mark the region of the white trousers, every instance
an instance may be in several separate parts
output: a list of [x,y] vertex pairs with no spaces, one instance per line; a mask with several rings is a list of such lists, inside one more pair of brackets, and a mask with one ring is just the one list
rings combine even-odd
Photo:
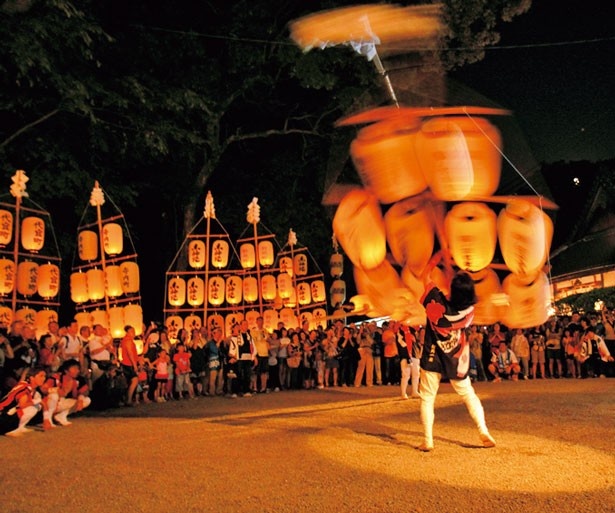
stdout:
[[[438,391],[441,378],[441,374],[420,369],[420,393],[421,399],[420,414],[424,432],[424,441],[427,446],[433,446],[433,425],[435,416],[434,409],[436,396]],[[462,380],[450,380],[451,385],[457,394],[462,398],[471,417],[474,421],[480,434],[488,432],[485,420],[483,407],[481,402],[474,390],[470,379],[467,377]]]

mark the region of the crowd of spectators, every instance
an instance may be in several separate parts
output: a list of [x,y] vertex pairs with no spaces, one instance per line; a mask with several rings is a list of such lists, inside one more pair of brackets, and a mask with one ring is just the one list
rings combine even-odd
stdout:
[[[271,334],[263,328],[263,321],[260,317],[252,328],[245,320],[232,327],[230,336],[224,338],[222,328],[180,330],[172,341],[165,327],[152,322],[137,341],[134,327],[126,326],[124,337],[115,341],[101,325],[79,327],[75,321],[61,329],[57,322],[50,322],[48,331],[37,339],[32,328],[21,321],[14,321],[9,329],[0,332],[0,432],[19,437],[29,431],[28,425],[40,423],[45,430],[70,423],[68,416],[87,407],[103,409],[208,396],[242,397],[286,390],[348,387],[397,386],[403,399],[419,398],[419,369],[423,332],[422,327],[410,327],[392,320],[378,324],[373,321],[345,325],[340,319],[326,328],[310,329],[307,324],[298,329],[286,328],[282,323]],[[497,323],[491,326],[471,325],[465,334],[471,350],[470,376],[473,381],[607,377],[615,374],[612,354],[615,349],[614,311],[605,308],[600,314],[554,318],[541,327],[511,330]]]

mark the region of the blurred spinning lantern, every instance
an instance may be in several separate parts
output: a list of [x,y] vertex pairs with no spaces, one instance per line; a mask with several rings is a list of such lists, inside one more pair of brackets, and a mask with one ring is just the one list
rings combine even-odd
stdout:
[[523,275],[509,274],[502,283],[503,292],[508,295],[509,305],[506,309],[502,319],[505,325],[510,328],[529,328],[542,325],[549,317],[549,309],[551,305],[551,293],[548,278],[544,272],[540,271],[532,275]]

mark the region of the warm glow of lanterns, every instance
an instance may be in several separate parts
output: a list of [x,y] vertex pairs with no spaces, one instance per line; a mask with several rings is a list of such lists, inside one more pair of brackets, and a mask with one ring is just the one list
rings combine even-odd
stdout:
[[33,308],[23,307],[25,308],[18,309],[15,313],[14,319],[16,320],[23,321],[24,324],[34,328],[36,321],[36,317],[37,313]]
[[213,266],[218,269],[222,269],[228,265],[229,253],[229,243],[225,240],[215,240],[212,245],[212,251],[210,257],[211,262]]
[[485,325],[490,325],[501,319],[502,313],[501,308],[492,300],[496,297],[501,294],[501,286],[500,281],[496,273],[493,269],[487,268],[475,273],[470,273],[475,285],[475,291],[478,301],[474,306],[474,324]]
[[169,339],[174,343],[177,341],[177,337],[179,330],[183,328],[183,320],[181,316],[177,315],[168,316],[165,322],[165,325],[167,329]]
[[87,278],[86,274],[82,272],[73,272],[70,276],[70,284],[71,300],[76,304],[83,303],[89,300]]
[[105,253],[111,256],[122,254],[123,249],[123,230],[120,224],[114,223],[108,223],[103,226],[103,245]]
[[331,255],[329,265],[330,263],[330,273],[331,277],[335,278],[339,278],[342,276],[344,268],[344,262],[343,255],[339,253],[335,253]]
[[13,232],[13,215],[9,210],[0,209],[0,246],[5,246],[11,243]]
[[280,258],[279,263],[279,269],[280,273],[285,273],[289,275],[291,277],[293,276],[294,268],[293,260],[289,257],[285,256]]
[[388,261],[384,261],[380,266],[374,269],[366,270],[355,267],[354,271],[355,283],[359,294],[363,294],[368,297],[375,310],[381,313],[392,312],[404,307],[410,308],[413,304],[417,302],[410,291],[403,283],[400,277],[393,267]]
[[498,187],[501,168],[501,138],[498,130],[485,119],[476,117],[452,116],[431,118],[423,122],[416,140],[417,153],[421,168],[432,192],[439,199],[445,201],[459,201],[479,196],[488,196],[494,193]]
[[78,242],[77,240],[79,258],[83,261],[90,261],[98,259],[98,251],[99,247],[98,242],[98,237],[97,233],[91,230],[83,230],[78,233]]
[[10,294],[13,290],[14,285],[15,281],[15,268],[14,264],[11,260],[5,259],[0,259],[0,294]]
[[0,306],[0,322],[3,326],[8,327],[11,325],[13,318],[13,312],[11,308],[6,306]]
[[326,291],[325,284],[323,280],[316,280],[311,283],[311,294],[313,301],[317,303],[326,301]]
[[291,308],[282,308],[279,313],[279,320],[283,323],[286,328],[298,328],[298,320],[293,309]]
[[201,317],[197,315],[192,314],[187,316],[184,320],[184,328],[191,332],[191,331],[196,329],[197,330],[201,328],[202,326],[202,321]]
[[265,275],[261,277],[261,297],[265,300],[270,301],[274,300],[277,294],[277,290],[276,279],[273,275]]
[[305,311],[300,313],[299,320],[299,326],[304,326],[305,323],[307,323],[310,330],[314,329],[313,324],[313,317],[312,313],[308,311]]
[[109,317],[106,311],[101,309],[97,309],[90,312],[92,323],[92,327],[98,324],[102,326],[106,329],[109,329]]
[[167,293],[168,303],[172,306],[178,307],[184,305],[186,298],[186,283],[184,279],[180,277],[174,277],[169,280],[167,289]]
[[38,337],[45,333],[48,333],[48,327],[49,323],[53,321],[58,322],[58,316],[57,312],[48,309],[44,309],[36,313],[35,324],[35,329]]
[[203,279],[197,277],[193,277],[188,280],[187,285],[187,301],[189,305],[194,306],[199,306],[203,305],[204,301],[205,293],[204,295],[205,285]]
[[333,230],[336,237],[348,257],[356,267],[360,267],[364,269],[370,269],[378,267],[384,260],[386,256],[386,238],[385,227],[380,206],[373,195],[362,189],[358,189],[350,192],[342,199],[338,207],[333,220]]
[[330,288],[329,294],[330,298],[330,303],[332,307],[336,307],[344,302],[346,298],[346,284],[344,280],[338,279],[334,280]]
[[21,242],[24,249],[33,252],[38,252],[44,246],[45,238],[45,225],[44,220],[38,217],[31,216],[23,218],[21,232]]
[[384,216],[387,239],[392,254],[397,263],[402,266],[406,266],[416,274],[420,274],[429,261],[433,253],[434,245],[434,232],[433,223],[422,201],[415,198],[409,198],[393,204]]
[[256,321],[260,314],[258,311],[254,310],[250,310],[246,312],[245,316],[245,320],[247,321],[249,329],[253,329],[257,327],[257,323]]
[[106,292],[107,296],[112,297],[117,297],[123,294],[121,268],[117,265],[108,265],[105,269],[105,274]]
[[37,292],[38,276],[38,270],[39,266],[37,263],[29,261],[19,262],[17,269],[17,292],[22,295],[27,296],[33,295]]
[[237,276],[230,276],[226,278],[226,301],[231,305],[237,305],[241,303],[243,295],[243,285],[241,277]]
[[128,261],[120,264],[122,284],[122,289],[124,294],[133,294],[139,292],[140,284],[139,266],[136,262]]
[[258,243],[258,256],[260,265],[264,267],[270,267],[274,262],[274,248],[273,243],[269,240],[265,240]]
[[456,205],[446,214],[445,229],[450,251],[455,263],[460,269],[471,272],[476,272],[488,266],[492,261],[495,251],[497,242],[496,215],[486,204],[474,202],[464,202]]
[[244,243],[240,245],[240,261],[242,268],[246,269],[250,269],[254,268],[256,264],[255,249],[253,244],[248,243]]
[[407,197],[417,195],[428,187],[418,162],[415,147],[416,134],[419,127],[419,121],[416,117],[404,116],[399,116],[373,124],[360,130],[356,139],[351,143],[350,152],[354,164],[364,185],[384,204],[390,204]]
[[113,338],[121,338],[125,335],[124,326],[125,328],[124,315],[124,311],[122,307],[118,306],[113,306],[108,309],[109,323],[109,329],[110,333]]
[[296,276],[304,276],[308,274],[308,259],[306,254],[301,253],[294,256],[294,265],[293,269]]
[[552,223],[549,217],[537,207],[524,200],[511,200],[500,213],[497,220],[497,230],[499,243],[502,255],[507,266],[513,273],[521,275],[533,275],[544,267],[547,259],[553,231]]
[[206,250],[205,243],[200,240],[192,240],[188,246],[188,262],[191,267],[195,269],[200,269],[205,267],[206,263]]
[[136,336],[139,336],[143,334],[143,314],[142,307],[138,304],[127,304],[123,309],[124,321],[124,325],[134,326]]
[[299,304],[303,306],[307,305],[311,303],[311,295],[310,284],[306,282],[302,282],[297,285],[296,292],[297,300]]
[[238,312],[234,312],[229,314],[225,317],[225,330],[228,337],[232,331],[232,327],[234,324],[238,324],[242,321],[244,317],[242,313]]
[[219,314],[208,315],[207,322],[207,327],[210,338],[211,337],[215,328],[219,328],[222,329],[223,336],[227,336],[230,335],[225,332],[225,324],[223,316]]
[[319,327],[325,329],[327,325],[327,316],[325,308],[315,308],[312,313],[312,320],[315,330]]
[[105,297],[105,274],[102,269],[90,269],[86,271],[87,283],[88,296],[90,300],[94,301],[102,299]]
[[57,265],[48,263],[39,266],[38,270],[37,285],[39,295],[45,299],[50,299],[58,295],[60,286],[60,271]]
[[273,330],[277,329],[277,325],[279,320],[278,312],[273,309],[268,309],[263,312],[263,326],[270,334]]
[[523,276],[510,274],[503,280],[502,287],[503,292],[508,295],[509,305],[506,309],[502,319],[505,325],[510,328],[530,328],[545,323],[549,317],[549,308],[551,304],[550,286],[547,275],[540,271],[532,276]]
[[250,276],[243,279],[243,296],[245,301],[250,302],[255,302],[258,298],[258,283],[255,277]]
[[220,306],[224,302],[225,296],[225,286],[226,286],[224,278],[217,276],[209,278],[208,285],[208,301],[211,305],[216,306]]
[[[78,328],[81,329],[81,327],[86,326],[92,328],[94,324],[92,313],[86,311],[75,314],[74,318],[78,325]],[[99,324],[101,323],[96,323]]]
[[291,276],[286,273],[281,272],[277,278],[277,285],[278,295],[283,299],[287,299],[291,296],[293,289],[293,284]]

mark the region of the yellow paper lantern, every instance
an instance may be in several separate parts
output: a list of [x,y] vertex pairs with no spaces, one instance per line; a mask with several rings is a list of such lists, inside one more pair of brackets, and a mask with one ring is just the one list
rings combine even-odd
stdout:
[[524,200],[511,200],[500,213],[497,220],[497,230],[499,243],[502,255],[507,266],[513,273],[521,275],[533,275],[544,267],[547,259],[553,231],[553,226],[549,217],[537,207]]
[[415,140],[419,125],[417,118],[406,116],[400,116],[376,123],[360,130],[356,139],[351,143],[350,152],[354,164],[364,185],[373,192],[380,202],[387,204],[418,194],[428,187],[419,165],[415,148]]
[[214,329],[218,328],[222,329],[223,336],[231,335],[225,332],[225,325],[224,318],[219,314],[208,315],[207,322],[208,333],[211,335],[213,333]]
[[422,201],[416,198],[409,198],[393,204],[384,216],[387,239],[392,254],[397,263],[402,266],[406,266],[416,274],[420,274],[429,261],[433,253],[434,245],[434,232],[433,223]]
[[209,279],[208,284],[208,300],[211,305],[215,306],[219,306],[224,302],[225,296],[225,279],[219,276],[214,276]]
[[306,282],[302,282],[297,285],[296,293],[297,297],[298,304],[304,306],[310,304],[312,300],[311,295],[310,284]]
[[0,294],[8,294],[12,293],[14,287],[15,277],[15,267],[14,263],[10,260],[6,259],[0,259]]
[[325,284],[323,280],[316,280],[311,283],[311,294],[313,301],[317,303],[326,301],[326,291]]
[[245,320],[247,321],[249,330],[250,329],[255,329],[257,326],[257,319],[260,315],[259,311],[254,310],[250,310],[246,312],[245,316]]
[[344,280],[338,279],[339,280],[334,280],[330,288],[329,294],[330,298],[330,303],[332,307],[336,307],[344,302],[346,298],[346,284]]
[[168,336],[171,341],[175,342],[177,341],[177,337],[179,330],[183,328],[183,319],[178,315],[174,315],[168,317],[165,321],[165,325],[167,329]]
[[509,274],[502,283],[503,292],[508,295],[509,303],[505,310],[503,317],[504,324],[511,329],[522,328],[529,328],[541,325],[546,322],[549,317],[549,308],[551,304],[550,288],[548,278],[544,272],[540,271],[533,276]]
[[243,281],[243,296],[245,301],[250,302],[255,302],[258,298],[258,285],[256,277],[246,277]]
[[306,254],[303,253],[295,255],[294,260],[294,273],[298,276],[304,276],[308,274],[308,259]]
[[277,329],[277,325],[279,320],[279,317],[277,311],[273,309],[268,309],[263,312],[263,325],[264,329],[271,333],[273,330]]
[[485,119],[452,116],[431,118],[425,121],[422,125],[416,141],[418,159],[430,189],[437,198],[444,201],[459,201],[479,196],[488,196],[494,193],[499,184],[501,161],[500,151],[501,141],[499,131]]
[[10,326],[13,320],[13,312],[11,308],[6,306],[0,306],[0,322],[3,326],[8,327]]
[[373,306],[367,295],[363,294],[360,294],[353,296],[349,299],[349,303],[353,304],[353,309],[351,313],[354,315],[368,315],[373,310]]
[[206,250],[205,243],[200,240],[191,240],[188,246],[188,262],[191,267],[195,269],[200,269],[206,266]]
[[386,238],[385,227],[380,206],[373,195],[364,190],[353,190],[344,196],[337,208],[333,221],[333,230],[336,237],[348,257],[356,267],[360,267],[364,269],[370,269],[378,267],[384,260],[386,256]]
[[203,279],[197,277],[193,277],[188,280],[187,285],[187,301],[189,305],[194,306],[199,306],[203,305],[204,301],[204,293],[205,285]]
[[30,216],[23,219],[21,233],[21,242],[24,249],[33,252],[37,252],[44,246],[45,238],[45,223],[43,219],[34,216]]
[[98,259],[98,236],[96,232],[89,230],[81,230],[78,235],[78,252],[79,258],[83,261],[92,261]]
[[486,204],[474,202],[464,202],[454,206],[445,217],[445,230],[449,248],[455,263],[460,269],[471,272],[476,272],[488,266],[491,262],[495,252],[497,241],[496,214]]
[[76,304],[83,303],[89,300],[87,278],[86,274],[82,272],[73,272],[70,276],[70,284],[71,300]]
[[140,284],[139,266],[136,262],[128,261],[120,264],[122,288],[124,294],[133,294],[139,292]]
[[264,275],[261,279],[261,297],[265,300],[270,301],[274,300],[277,294],[276,279],[273,275]]
[[272,242],[268,240],[258,242],[258,254],[260,266],[269,267],[273,265],[275,256],[274,253],[274,247]]
[[184,279],[180,277],[176,277],[169,280],[167,289],[167,293],[168,303],[172,306],[178,307],[184,305],[186,298],[186,283]]
[[290,296],[283,301],[283,305],[286,307],[294,308],[297,304],[297,298],[296,289],[292,286]]
[[9,210],[0,209],[0,246],[5,246],[11,243],[13,231],[13,215]]
[[90,300],[94,301],[102,299],[105,297],[105,275],[102,269],[90,269],[86,271],[87,283],[88,296]]
[[122,279],[121,268],[117,265],[108,265],[105,269],[105,274],[106,292],[107,296],[112,297],[117,297],[123,294]]
[[121,254],[123,250],[123,230],[120,224],[114,223],[108,223],[103,226],[103,245],[105,253],[112,256]]
[[289,257],[285,256],[280,258],[279,263],[279,269],[280,273],[285,273],[289,275],[291,278],[293,275],[293,260]]
[[330,275],[334,278],[338,278],[342,276],[344,268],[344,264],[343,255],[339,253],[333,253],[330,258]]
[[138,304],[127,304],[123,309],[124,321],[124,325],[129,325],[134,327],[136,336],[141,336],[143,333],[143,314],[142,307]]
[[39,337],[43,334],[48,332],[48,326],[51,321],[58,322],[58,316],[57,312],[48,309],[44,309],[36,313],[35,324],[35,329]]
[[112,306],[108,311],[109,323],[109,327],[110,335],[114,338],[122,338],[125,333],[124,329],[125,325],[124,316],[124,312],[123,307],[117,306]]
[[39,266],[38,270],[37,285],[38,292],[41,297],[48,299],[55,297],[59,293],[60,281],[60,271],[58,266],[54,264],[44,264]]
[[19,262],[17,269],[17,290],[19,294],[26,296],[31,296],[37,292],[38,272],[39,265],[37,263],[29,261]]
[[36,317],[37,313],[33,308],[23,307],[25,308],[18,309],[15,313],[14,317],[16,321],[22,321],[26,325],[34,328],[36,321]]
[[191,332],[193,330],[199,330],[202,326],[202,321],[201,317],[197,315],[192,314],[187,316],[184,320],[184,328]]
[[313,318],[312,313],[308,311],[305,311],[300,313],[299,318],[299,326],[304,326],[305,323],[307,323],[309,327],[309,330],[314,329],[313,324]]
[[243,295],[243,283],[241,277],[237,276],[229,276],[226,280],[226,301],[231,305],[237,305],[241,303]]
[[284,308],[280,310],[279,317],[280,322],[282,322],[286,328],[299,328],[298,320],[293,309],[291,308]]
[[244,243],[240,245],[240,261],[242,268],[247,269],[252,269],[256,264],[255,249],[253,245],[249,243]]
[[277,285],[278,295],[283,299],[287,299],[291,296],[293,288],[293,284],[291,276],[286,273],[282,273],[277,276]]
[[313,321],[314,329],[320,328],[325,329],[327,325],[327,314],[325,309],[321,308],[317,308],[312,311],[312,317]]
[[[94,324],[92,313],[84,311],[79,313],[75,314],[74,318],[78,325],[78,328],[81,329],[81,327],[86,326],[92,328]],[[96,323],[99,324],[101,323]]]
[[224,268],[228,265],[229,253],[229,243],[225,240],[216,240],[212,245],[212,252],[210,258],[212,264],[215,268],[220,269]]
[[102,326],[106,329],[109,329],[109,317],[106,311],[101,309],[97,309],[90,312],[92,323],[92,327],[98,324]]
[[242,313],[238,312],[234,312],[229,314],[225,317],[225,330],[228,337],[231,333],[232,327],[235,324],[240,324],[244,317]]
[[474,324],[483,325],[490,325],[502,319],[502,311],[501,307],[494,303],[493,299],[502,293],[500,281],[496,273],[493,269],[486,268],[475,273],[470,273],[475,285],[475,292],[478,301],[474,306]]

